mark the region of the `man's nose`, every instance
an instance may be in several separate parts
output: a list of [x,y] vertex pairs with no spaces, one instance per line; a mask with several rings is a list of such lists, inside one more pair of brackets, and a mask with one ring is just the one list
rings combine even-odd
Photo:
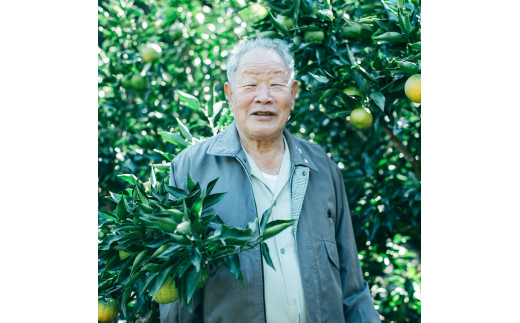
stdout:
[[266,104],[271,103],[273,99],[271,95],[271,92],[268,85],[262,84],[257,87],[256,95],[255,99],[255,103]]

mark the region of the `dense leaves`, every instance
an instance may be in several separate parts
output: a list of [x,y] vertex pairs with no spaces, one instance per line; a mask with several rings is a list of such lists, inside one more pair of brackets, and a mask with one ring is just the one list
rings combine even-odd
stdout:
[[[267,37],[281,38],[290,43],[295,59],[296,77],[300,83],[300,90],[292,116],[287,126],[292,133],[322,146],[342,170],[352,215],[360,259],[376,305],[385,322],[420,322],[420,165],[421,105],[411,102],[404,93],[405,82],[410,76],[421,73],[421,9],[419,0],[398,1],[370,0],[339,1],[287,0],[254,2],[228,1],[132,1],[99,0],[99,202],[101,213],[116,212],[117,216],[128,217],[128,202],[115,201],[118,195],[109,192],[120,192],[147,178],[151,168],[156,174],[159,183],[167,176],[168,163],[182,149],[218,132],[233,119],[224,100],[225,59],[233,43],[242,38],[260,33]],[[367,129],[359,130],[350,125],[350,113],[361,106],[371,112],[374,121]],[[142,51],[148,44],[156,44],[161,50],[158,60],[145,62]],[[169,188],[171,195],[184,193]]]
[[194,182],[189,193],[161,182],[152,184],[148,187],[137,181],[132,189],[128,189],[119,195],[112,195],[117,206],[115,212],[99,212],[99,261],[98,292],[101,299],[112,297],[116,299],[121,306],[122,313],[125,318],[133,320],[139,314],[146,314],[151,308],[151,300],[155,298],[162,286],[173,279],[181,304],[186,304],[191,309],[193,296],[196,289],[203,287],[210,269],[224,264],[243,285],[243,281],[238,254],[262,244],[264,258],[268,263],[273,264],[263,242],[293,225],[294,220],[286,220],[268,221],[271,213],[269,209],[263,216],[248,223],[245,228],[238,228],[224,224],[217,214],[210,208],[223,197],[224,193],[211,194],[211,190],[218,179],[214,179],[204,190]]

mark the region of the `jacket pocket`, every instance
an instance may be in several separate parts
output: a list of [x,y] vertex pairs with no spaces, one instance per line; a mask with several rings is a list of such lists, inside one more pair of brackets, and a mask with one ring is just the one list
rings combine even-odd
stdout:
[[334,242],[328,241],[324,241],[326,250],[328,255],[328,257],[331,262],[336,268],[339,272],[340,268],[339,261],[339,257],[336,244]]

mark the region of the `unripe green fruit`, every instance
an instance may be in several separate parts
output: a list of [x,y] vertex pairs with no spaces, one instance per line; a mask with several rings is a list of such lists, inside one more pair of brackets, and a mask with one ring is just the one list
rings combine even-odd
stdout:
[[145,90],[147,86],[147,82],[146,78],[138,74],[135,74],[137,75],[132,76],[131,81],[130,81],[133,88],[137,90]]
[[180,223],[177,226],[176,230],[178,233],[187,235],[192,233],[191,228],[190,222],[188,221],[184,221]]
[[141,52],[142,59],[146,62],[154,62],[158,60],[161,56],[162,49],[156,44],[149,44],[145,46]]
[[196,288],[197,289],[203,288],[207,283],[209,279],[209,274],[207,270],[203,267],[201,268],[202,272],[202,276],[199,279],[197,283]]
[[126,75],[122,77],[121,82],[122,87],[127,88],[128,88],[132,87],[131,78],[132,76],[129,74]]
[[173,42],[174,41],[179,40],[183,35],[183,28],[182,24],[178,23],[173,23],[175,24],[172,24],[169,30],[169,34]]
[[278,15],[276,19],[278,23],[282,24],[283,25],[288,29],[292,29],[294,25],[292,19],[288,17],[283,15]]
[[304,35],[304,38],[305,42],[309,43],[318,42],[322,42],[325,36],[323,31],[306,31]]
[[362,130],[368,128],[371,124],[373,119],[371,114],[369,110],[368,109],[360,108],[356,108],[351,112],[350,117],[350,122],[354,128]]

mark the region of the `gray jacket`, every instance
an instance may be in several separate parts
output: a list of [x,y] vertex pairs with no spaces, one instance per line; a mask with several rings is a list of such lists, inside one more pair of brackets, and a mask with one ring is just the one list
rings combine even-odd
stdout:
[[[367,283],[363,279],[354,237],[350,213],[340,169],[318,145],[294,137],[285,128],[284,133],[290,152],[293,215],[298,219],[296,235],[298,255],[308,318],[308,322],[348,322],[353,323],[380,322],[379,316],[374,307]],[[222,200],[213,207],[216,213],[229,225],[243,227],[257,215],[250,178],[251,171],[241,146],[234,122],[217,135],[184,150],[171,163],[170,185],[187,188],[187,173],[204,188],[213,178],[220,177],[212,193],[228,192]],[[179,301],[160,306],[161,323],[180,322],[218,322],[255,323],[265,322],[263,271],[260,249],[256,248],[240,253],[240,261],[245,287],[240,284],[226,267],[220,267],[210,279],[205,288],[196,292],[193,303],[193,314],[185,306],[179,307]]]

